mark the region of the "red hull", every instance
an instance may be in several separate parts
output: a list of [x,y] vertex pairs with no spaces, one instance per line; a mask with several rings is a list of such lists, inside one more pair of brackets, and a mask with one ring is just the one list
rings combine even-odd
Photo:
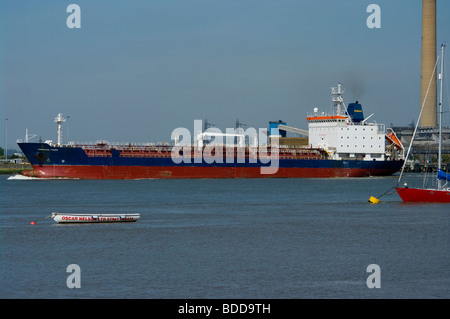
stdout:
[[450,190],[443,190],[425,189],[409,188],[405,188],[397,187],[396,190],[398,194],[404,202],[427,202],[446,203],[450,203]]
[[198,167],[168,166],[166,167],[156,166],[80,166],[66,165],[44,166],[35,165],[33,171],[23,171],[22,174],[26,176],[44,178],[65,178],[88,179],[140,179],[163,178],[271,178],[319,178],[342,177],[360,177],[386,175],[394,173],[388,169],[378,169],[338,168],[282,168],[281,166],[275,174],[261,174],[261,169],[258,167]]

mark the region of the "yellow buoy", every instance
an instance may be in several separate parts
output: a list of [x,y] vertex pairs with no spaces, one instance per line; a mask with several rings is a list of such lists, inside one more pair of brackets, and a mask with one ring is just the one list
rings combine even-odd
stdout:
[[375,204],[380,203],[380,200],[372,196],[369,198],[369,202]]

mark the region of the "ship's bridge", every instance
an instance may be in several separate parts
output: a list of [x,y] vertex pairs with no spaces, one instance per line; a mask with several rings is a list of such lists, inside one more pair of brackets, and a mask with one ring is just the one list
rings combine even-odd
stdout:
[[345,159],[378,160],[384,160],[386,151],[385,144],[385,137],[386,133],[384,124],[368,123],[367,121],[373,114],[364,119],[364,117],[361,105],[358,101],[345,106],[342,96],[344,91],[340,82],[336,88],[331,88],[332,99],[335,109],[332,113],[319,112],[319,108],[314,108],[314,114],[307,114],[310,147],[317,148],[322,148],[326,150],[333,159]]
[[383,124],[369,123],[354,123],[348,117],[337,115],[322,115],[318,116],[312,116],[308,117],[309,143],[311,147],[326,149],[332,157],[336,159],[355,158],[359,158],[365,160],[384,160],[385,152],[385,128]]

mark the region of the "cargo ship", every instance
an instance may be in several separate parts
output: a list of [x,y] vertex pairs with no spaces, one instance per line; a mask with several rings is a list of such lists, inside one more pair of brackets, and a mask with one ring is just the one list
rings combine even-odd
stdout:
[[[308,131],[289,126],[283,121],[269,122],[269,129],[264,138],[261,134],[251,134],[250,130],[237,129],[232,133],[222,133],[209,128],[195,132],[192,146],[190,135],[184,135],[181,143],[178,134],[171,133],[175,143],[145,144],[126,143],[114,144],[103,141],[91,143],[62,142],[62,124],[65,120],[61,113],[54,119],[58,126],[58,142],[49,141],[41,142],[18,142],[19,146],[34,169],[21,172],[26,176],[42,178],[95,179],[208,178],[319,178],[385,176],[391,175],[400,170],[403,164],[404,147],[392,130],[386,130],[384,124],[370,123],[364,117],[361,104],[357,102],[345,105],[342,96],[344,92],[341,83],[331,89],[333,111],[329,113],[321,112],[316,107],[313,113],[307,115]],[[286,137],[287,132],[295,133],[297,137]],[[214,142],[207,141],[214,136]],[[223,138],[228,142],[223,144]],[[179,131],[186,133],[186,129]],[[246,143],[247,139],[253,143]]]

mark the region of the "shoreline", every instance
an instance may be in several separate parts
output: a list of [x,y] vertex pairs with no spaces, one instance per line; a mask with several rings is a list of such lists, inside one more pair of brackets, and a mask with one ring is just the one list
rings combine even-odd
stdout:
[[2,163],[0,166],[0,175],[17,174],[18,174],[25,170],[33,170],[32,166],[28,164],[19,164],[7,163],[9,164]]

